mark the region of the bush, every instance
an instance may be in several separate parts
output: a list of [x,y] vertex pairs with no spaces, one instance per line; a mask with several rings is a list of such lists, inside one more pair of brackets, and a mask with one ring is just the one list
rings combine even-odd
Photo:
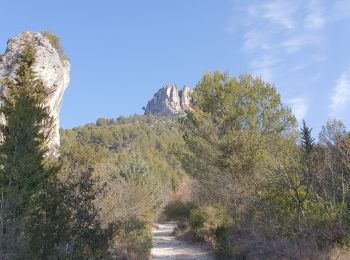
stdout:
[[[327,250],[320,250],[313,239],[309,237],[299,238],[287,238],[275,231],[273,226],[266,225],[266,222],[258,217],[253,217],[245,214],[241,219],[236,221],[230,225],[217,228],[215,234],[216,241],[215,248],[215,252],[219,257],[219,259],[271,259],[275,260],[280,259],[329,259],[327,256]],[[272,220],[267,220],[268,221],[275,222]]]
[[233,235],[231,231],[231,225],[222,225],[224,226],[219,226],[215,231],[215,243],[216,241],[215,249],[217,254],[221,256],[236,256],[240,255],[240,248],[236,246],[231,243]]
[[116,225],[116,229],[118,230],[116,238],[116,245],[115,252],[117,259],[148,259],[152,245],[152,235],[149,227],[147,227],[146,223],[136,218],[131,218],[125,221],[121,221]]
[[164,214],[167,220],[181,221],[185,221],[189,219],[191,214],[192,209],[194,209],[195,205],[191,202],[185,202],[180,200],[176,200],[171,202],[165,207],[165,209]]
[[228,215],[225,208],[220,207],[208,206],[204,206],[193,210],[190,216],[190,225],[194,233],[197,238],[205,240],[209,242],[215,242],[216,238],[216,234],[221,235],[221,230],[223,230],[230,225],[233,221],[232,217]]

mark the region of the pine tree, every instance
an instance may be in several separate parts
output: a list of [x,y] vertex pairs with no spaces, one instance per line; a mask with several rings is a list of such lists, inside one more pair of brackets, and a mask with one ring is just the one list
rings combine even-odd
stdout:
[[301,146],[304,151],[309,155],[311,152],[314,146],[315,141],[315,137],[314,139],[311,134],[312,128],[309,128],[306,124],[305,120],[303,120],[303,126],[300,131],[301,131]]
[[[309,193],[312,186],[313,180],[314,182],[313,171],[313,159],[312,152],[314,148],[315,140],[316,139],[312,137],[311,133],[312,129],[308,127],[304,119],[303,121],[303,125],[301,129],[300,128],[301,134],[301,162],[300,160],[302,172],[301,173],[301,182],[304,186],[305,192],[304,200],[306,199]],[[301,213],[299,210],[299,216],[298,221],[300,225],[301,214],[300,216],[300,212]]]
[[29,44],[24,49],[20,58],[16,75],[14,80],[7,79],[4,83],[6,91],[1,93],[2,104],[0,111],[3,115],[6,123],[0,127],[3,138],[3,142],[0,148],[3,170],[1,182],[6,194],[12,197],[16,197],[18,205],[25,206],[29,198],[48,175],[48,171],[45,158],[45,155],[48,151],[47,146],[51,129],[52,129],[53,121],[49,114],[49,109],[45,104],[49,94],[41,80],[37,79],[32,67],[35,60],[35,48]]
[[[18,234],[24,232],[23,222],[30,210],[33,196],[43,187],[46,180],[55,173],[55,169],[49,161],[48,154],[48,143],[50,134],[53,127],[53,120],[50,115],[46,102],[49,94],[42,81],[38,79],[32,67],[35,61],[35,48],[28,42],[26,46],[23,50],[17,64],[18,68],[13,79],[9,78],[2,83],[5,91],[0,94],[1,102],[0,113],[2,114],[4,123],[0,126],[0,130],[2,137],[2,142],[0,146],[0,166],[1,164],[0,181],[1,189],[3,196],[2,202],[7,205],[7,212],[1,212],[2,216],[6,223],[11,223],[12,231],[12,243],[16,247],[11,250],[18,250],[19,245]],[[3,227],[2,239],[4,236],[7,227]]]

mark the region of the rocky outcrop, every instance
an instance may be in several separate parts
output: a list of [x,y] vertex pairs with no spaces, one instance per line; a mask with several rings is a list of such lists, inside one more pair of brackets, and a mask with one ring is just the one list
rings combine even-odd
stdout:
[[145,109],[145,114],[149,114],[166,116],[172,118],[174,118],[179,115],[183,115],[187,110],[191,110],[190,101],[191,91],[188,87],[184,87],[182,90],[178,90],[177,86],[173,84],[171,85],[167,85],[162,88],[154,95],[153,99],[149,101]]
[[4,54],[0,56],[0,81],[5,78],[13,78],[17,68],[17,62],[23,48],[29,42],[36,48],[36,59],[33,68],[39,79],[41,79],[46,87],[50,90],[50,97],[48,101],[48,105],[50,109],[51,116],[53,117],[55,127],[51,137],[49,145],[52,150],[60,144],[59,127],[59,114],[63,98],[64,91],[68,86],[70,79],[70,65],[69,61],[63,58],[58,51],[42,33],[24,32],[7,41],[7,48]]

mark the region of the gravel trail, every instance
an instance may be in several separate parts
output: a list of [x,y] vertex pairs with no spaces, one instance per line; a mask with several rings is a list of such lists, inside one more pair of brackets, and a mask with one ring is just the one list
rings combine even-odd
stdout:
[[215,258],[205,249],[200,246],[191,244],[181,241],[177,239],[173,235],[174,228],[176,227],[176,224],[166,223],[168,224],[158,224],[158,227],[153,230],[153,246],[151,254],[154,260],[188,260],[186,259],[214,260]]

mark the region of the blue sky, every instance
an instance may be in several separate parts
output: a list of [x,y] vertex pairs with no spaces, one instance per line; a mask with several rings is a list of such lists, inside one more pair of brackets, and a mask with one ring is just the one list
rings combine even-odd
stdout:
[[259,75],[265,80],[275,84],[285,103],[291,106],[298,119],[305,118],[317,132],[330,117],[335,117],[344,121],[349,129],[350,121],[350,0],[299,0],[262,1],[234,0],[189,0],[166,1],[162,0],[134,1],[93,1],[71,0],[43,1],[10,0],[1,2],[0,52],[5,51],[7,39],[24,30],[38,31],[49,30],[60,37],[72,66],[70,87],[66,91],[61,113],[61,127],[68,128],[94,122],[99,117],[115,118],[121,115],[142,114],[142,108],[158,89],[166,84],[174,83],[180,86],[187,85],[193,88],[204,73],[216,70],[227,71],[235,77],[244,72]]

